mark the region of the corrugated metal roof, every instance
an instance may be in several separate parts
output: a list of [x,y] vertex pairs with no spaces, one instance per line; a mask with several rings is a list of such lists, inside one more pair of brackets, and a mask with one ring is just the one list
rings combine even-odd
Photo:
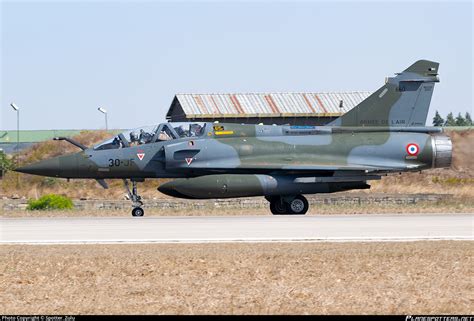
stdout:
[[[347,112],[367,97],[372,93],[367,91],[354,91],[352,92],[292,93],[256,93],[214,94],[177,94],[175,98],[182,108],[187,117],[248,117],[303,116],[338,116]],[[168,112],[167,117],[172,115],[173,104]],[[343,101],[342,108],[340,106],[341,99]]]

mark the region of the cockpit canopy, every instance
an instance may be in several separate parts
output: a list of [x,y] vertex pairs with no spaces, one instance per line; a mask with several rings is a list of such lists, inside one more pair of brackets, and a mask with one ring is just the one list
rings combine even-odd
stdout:
[[117,149],[122,148],[170,140],[188,137],[198,137],[203,136],[206,130],[206,123],[194,123],[184,122],[182,123],[163,123],[156,126],[147,126],[134,129],[123,132],[114,137],[103,142],[94,147],[95,150]]

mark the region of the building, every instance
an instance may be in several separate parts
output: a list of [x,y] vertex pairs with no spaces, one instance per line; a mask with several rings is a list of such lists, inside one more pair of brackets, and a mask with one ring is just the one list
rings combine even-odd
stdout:
[[263,93],[209,94],[176,94],[166,115],[167,120],[172,122],[193,121],[213,121],[239,123],[289,124],[296,125],[324,125],[345,113],[369,96],[372,92],[362,91],[352,92],[312,93]]

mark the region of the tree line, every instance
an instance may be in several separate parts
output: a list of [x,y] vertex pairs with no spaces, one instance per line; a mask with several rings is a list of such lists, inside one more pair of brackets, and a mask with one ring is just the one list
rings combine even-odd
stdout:
[[454,116],[452,112],[451,112],[446,116],[446,120],[442,118],[438,111],[436,111],[435,115],[433,118],[433,126],[438,126],[436,127],[445,126],[472,126],[474,125],[472,121],[471,116],[467,111],[463,117],[461,113],[459,113],[455,118]]

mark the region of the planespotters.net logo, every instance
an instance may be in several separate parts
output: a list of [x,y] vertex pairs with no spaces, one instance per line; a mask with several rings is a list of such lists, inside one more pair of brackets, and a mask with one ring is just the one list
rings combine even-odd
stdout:
[[474,321],[474,317],[472,316],[415,316],[407,315],[405,319],[405,321]]

